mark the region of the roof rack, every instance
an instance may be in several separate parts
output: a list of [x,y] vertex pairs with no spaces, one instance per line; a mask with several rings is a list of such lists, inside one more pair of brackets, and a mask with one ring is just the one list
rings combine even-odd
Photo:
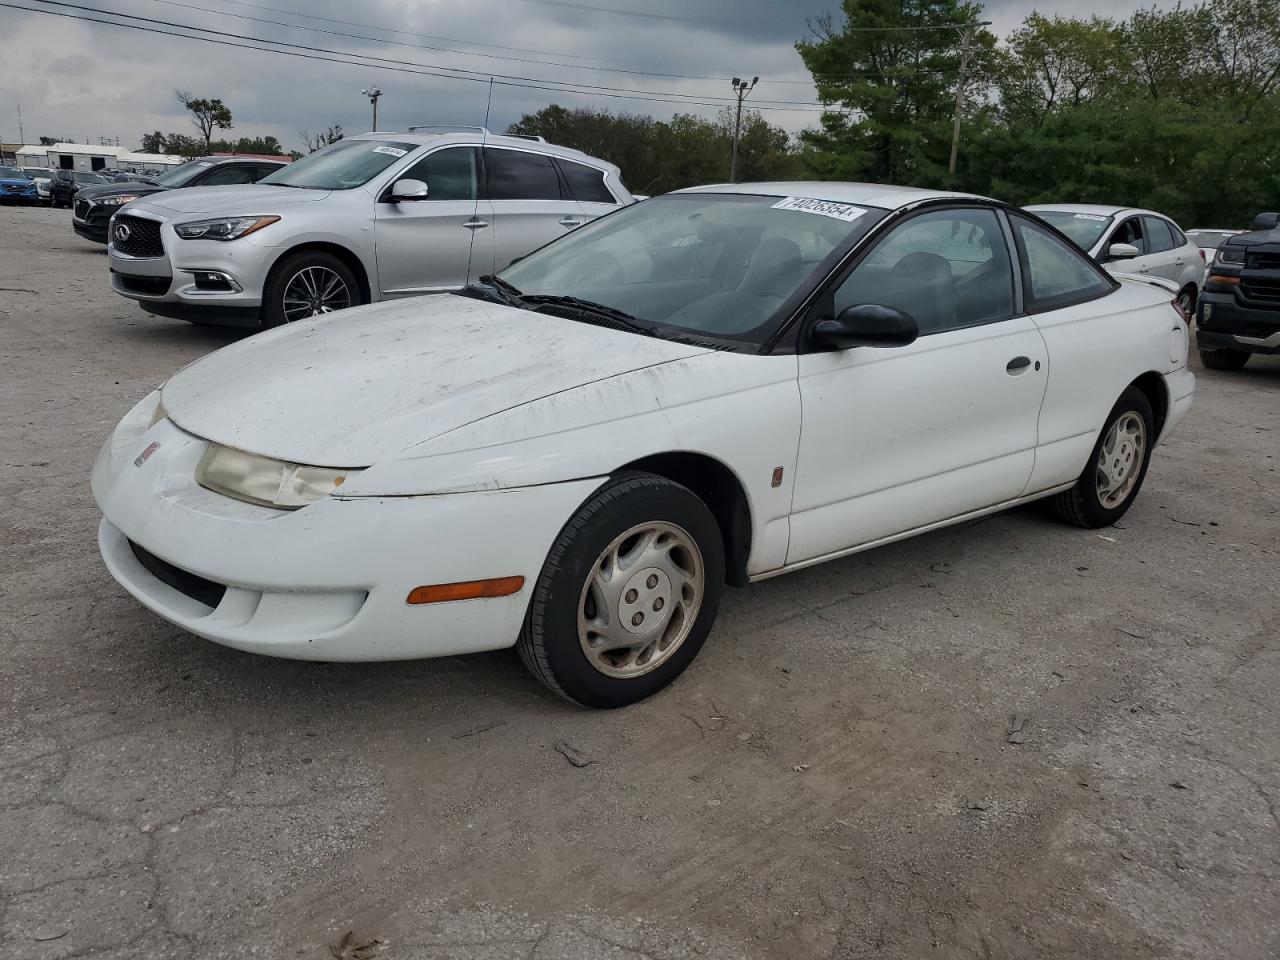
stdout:
[[492,134],[486,127],[473,125],[441,124],[420,124],[407,127],[407,132],[414,133],[428,131],[451,132],[478,132],[487,136]]
[[536,135],[513,134],[508,134],[507,136],[518,139],[523,139],[540,143],[548,143],[544,136]]

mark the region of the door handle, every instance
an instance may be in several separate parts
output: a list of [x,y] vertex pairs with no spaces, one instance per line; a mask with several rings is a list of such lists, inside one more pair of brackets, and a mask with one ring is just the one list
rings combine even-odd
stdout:
[[473,230],[483,229],[489,227],[489,222],[477,219],[474,219],[461,225],[465,228]]
[[1138,272],[1142,274],[1146,274],[1149,273],[1151,268],[1147,265],[1144,264],[1139,267]]
[[1031,367],[1031,358],[1024,356],[1019,356],[1010,360],[1006,366],[1006,371],[1011,375],[1019,375]]
[[582,224],[581,220],[571,216],[567,216],[559,221],[559,224],[565,227],[576,227]]

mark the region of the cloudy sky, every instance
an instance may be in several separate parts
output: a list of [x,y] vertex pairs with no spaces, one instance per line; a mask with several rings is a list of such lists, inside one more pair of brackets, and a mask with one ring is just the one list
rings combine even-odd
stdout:
[[[449,69],[496,75],[489,126],[495,130],[553,101],[670,117],[676,111],[714,115],[731,94],[727,78],[735,74],[762,77],[752,97],[770,120],[796,132],[815,120],[814,91],[792,44],[806,34],[808,19],[839,8],[837,0],[362,0],[66,0],[60,5],[32,0],[0,0],[0,141],[19,140],[18,103],[25,137],[66,136],[81,141],[118,136],[123,146],[135,147],[145,130],[194,132],[173,94],[175,87],[222,100],[233,109],[236,135],[275,135],[288,146],[301,146],[300,129],[321,129],[338,122],[350,133],[370,129],[370,107],[360,90],[374,83],[383,90],[378,126],[389,130],[415,123],[482,123],[490,85],[459,79]],[[1151,0],[988,0],[985,16],[999,35],[1014,27],[1029,13],[1125,16]],[[311,56],[341,59],[354,52],[381,59],[360,66],[242,49],[246,37],[332,51]],[[221,45],[55,15],[118,21],[103,10],[147,18],[151,30],[183,33],[180,24],[221,31]],[[504,77],[612,88],[616,96],[593,96],[508,85]],[[669,104],[672,94],[698,99],[701,103]]]

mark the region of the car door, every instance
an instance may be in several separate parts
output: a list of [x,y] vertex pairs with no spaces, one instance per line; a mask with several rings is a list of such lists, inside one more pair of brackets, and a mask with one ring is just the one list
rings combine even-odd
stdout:
[[486,177],[485,214],[490,220],[493,234],[493,269],[499,270],[521,257],[581,225],[585,218],[578,204],[562,188],[561,180],[551,156],[509,148],[485,147],[484,164]]
[[557,157],[555,161],[560,170],[563,180],[586,222],[615,211],[621,205],[607,183],[607,176],[605,171],[593,166]]
[[1143,216],[1143,227],[1147,240],[1147,263],[1150,275],[1157,276],[1176,282],[1180,282],[1187,260],[1177,249],[1170,225],[1162,218],[1151,216]]
[[[469,146],[447,146],[427,154],[395,177],[379,197],[375,212],[375,248],[379,287],[383,297],[395,297],[459,289],[492,267],[492,231],[487,221],[477,215],[481,174],[477,147]],[[419,180],[428,186],[426,199],[391,199],[391,187],[400,180]],[[478,261],[473,264],[473,251],[480,251]]]
[[1197,244],[1193,243],[1179,227],[1171,221],[1164,218],[1159,218],[1171,234],[1172,246],[1169,254],[1172,258],[1171,278],[1181,287],[1193,284],[1198,291],[1203,286],[1207,267],[1207,258],[1203,256]]
[[[1149,256],[1148,241],[1142,217],[1135,215],[1123,220],[1114,228],[1110,237],[1102,249],[1102,264],[1108,272],[1120,274],[1134,274],[1145,275],[1151,273],[1153,258]],[[1119,243],[1127,244],[1139,249],[1139,255],[1131,258],[1110,258],[1108,253],[1110,246]]]
[[[1099,429],[1124,385],[1133,378],[1131,340],[1150,336],[1145,325],[1127,323],[1121,302],[1109,310],[1105,298],[1117,291],[1117,284],[1092,261],[1035,222],[1015,214],[1009,215],[1021,264],[1024,309],[1031,315],[1044,338],[1049,356],[1046,391],[1038,426],[1038,448],[1028,493],[1041,492],[1075,482],[1089,457]],[[1171,322],[1180,322],[1170,310]]]
[[861,303],[884,304],[912,315],[919,325],[919,337],[910,346],[802,353],[798,361],[803,423],[796,473],[788,564],[813,560],[1018,498],[1026,488],[1034,466],[1038,416],[1045,386],[1046,348],[1033,320],[1019,311],[1014,259],[1000,215],[990,208],[971,206],[920,213],[896,226],[821,300],[808,323]]

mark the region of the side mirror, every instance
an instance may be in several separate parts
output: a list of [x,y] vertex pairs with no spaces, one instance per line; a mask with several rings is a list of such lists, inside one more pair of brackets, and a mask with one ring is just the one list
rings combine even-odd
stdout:
[[424,200],[428,199],[428,186],[425,182],[414,179],[403,179],[396,182],[391,189],[390,198],[392,202]]
[[1113,243],[1108,249],[1108,259],[1131,259],[1141,255],[1141,251],[1136,247],[1130,244],[1122,243]]
[[1271,230],[1280,226],[1280,213],[1272,212],[1265,212],[1257,215],[1254,220],[1251,226],[1251,231],[1258,231]]
[[917,321],[909,314],[891,307],[875,304],[861,304],[844,309],[836,318],[819,320],[813,328],[813,336],[819,343],[840,350],[861,346],[876,347],[899,347],[909,345],[917,339],[919,331]]

